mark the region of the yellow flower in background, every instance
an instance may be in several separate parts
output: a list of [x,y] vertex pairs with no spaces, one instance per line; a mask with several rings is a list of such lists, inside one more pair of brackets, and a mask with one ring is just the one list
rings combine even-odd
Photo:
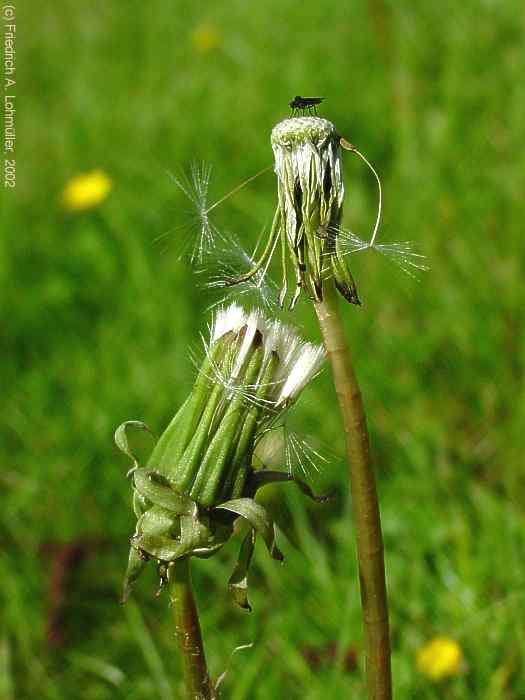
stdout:
[[223,41],[220,33],[216,26],[204,23],[197,26],[193,31],[191,35],[191,41],[194,48],[197,52],[205,54],[210,52],[219,47]]
[[463,658],[462,651],[458,643],[451,639],[443,637],[437,637],[424,645],[418,652],[416,662],[418,671],[424,674],[435,681],[460,674]]
[[67,210],[73,212],[83,211],[95,207],[105,200],[112,187],[112,183],[108,176],[101,170],[94,170],[94,171],[73,177],[66,185],[62,193],[61,200],[62,206]]

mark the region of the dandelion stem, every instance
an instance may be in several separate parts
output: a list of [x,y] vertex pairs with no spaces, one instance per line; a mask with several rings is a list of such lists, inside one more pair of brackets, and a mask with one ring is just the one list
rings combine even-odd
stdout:
[[183,659],[183,665],[186,690],[188,700],[216,700],[217,696],[212,684],[208,673],[197,610],[192,590],[189,558],[185,557],[169,567],[169,595],[174,616],[176,637],[178,639]]
[[329,280],[324,284],[322,301],[313,301],[326,349],[332,368],[334,384],[339,403],[346,435],[356,537],[363,617],[367,652],[367,676],[369,700],[391,700],[391,681],[389,627],[382,536],[377,491],[370,457],[369,438],[361,394],[350,356],[338,307],[333,280]]

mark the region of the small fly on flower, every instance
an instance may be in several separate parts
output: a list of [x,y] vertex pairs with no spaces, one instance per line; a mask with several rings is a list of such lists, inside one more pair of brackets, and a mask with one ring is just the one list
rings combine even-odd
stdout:
[[[356,286],[348,265],[349,255],[360,251],[375,250],[395,263],[403,272],[417,279],[420,273],[429,269],[424,255],[415,252],[411,242],[377,243],[382,211],[382,186],[378,173],[364,154],[339,134],[334,124],[325,119],[312,116],[298,116],[283,120],[273,128],[271,140],[275,158],[275,167],[267,166],[235,187],[212,204],[208,204],[209,167],[193,167],[189,178],[175,177],[174,181],[192,203],[197,211],[191,260],[209,273],[209,263],[218,263],[219,271],[206,286],[215,289],[236,287],[236,291],[228,291],[219,303],[232,300],[237,295],[253,295],[257,304],[271,309],[274,305],[274,297],[267,283],[267,272],[277,247],[281,242],[282,285],[277,304],[284,306],[289,287],[288,266],[290,262],[295,278],[295,287],[288,306],[293,309],[302,291],[317,302],[323,299],[323,283],[332,277],[339,292],[350,303],[360,305]],[[209,219],[209,213],[251,181],[273,169],[278,178],[278,203],[266,242],[249,253],[234,245],[234,255],[222,251],[231,244],[231,237],[221,232]],[[362,160],[376,178],[378,189],[377,215],[370,240],[364,240],[341,225],[344,194],[341,149],[352,152]],[[290,103],[292,110],[313,111],[325,98],[296,96]]]
[[292,110],[292,117],[297,113],[297,111],[301,110],[303,115],[304,115],[307,109],[311,115],[312,111],[317,115],[317,111],[316,107],[326,98],[318,97],[314,97],[306,98],[308,97],[295,96],[295,98],[288,104]]

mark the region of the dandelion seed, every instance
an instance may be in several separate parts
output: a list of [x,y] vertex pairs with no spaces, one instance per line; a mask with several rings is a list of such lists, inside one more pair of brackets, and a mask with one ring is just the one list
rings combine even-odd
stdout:
[[170,178],[190,202],[192,206],[188,221],[167,231],[156,238],[155,243],[170,237],[176,237],[177,255],[179,259],[189,254],[191,264],[200,263],[208,251],[212,249],[216,242],[221,237],[220,230],[209,220],[208,194],[212,168],[205,163],[192,162],[189,173],[182,170],[178,173],[168,172]]
[[[208,360],[207,371],[210,379],[222,385],[229,401],[233,395],[241,395],[248,403],[269,408],[273,410],[266,419],[266,427],[273,424],[275,416],[282,413],[295,402],[306,386],[319,372],[326,355],[324,347],[302,341],[293,328],[276,320],[268,321],[260,310],[254,310],[248,316],[240,305],[234,303],[229,306],[218,309],[210,329],[211,342],[203,338],[204,351]],[[262,383],[263,369],[254,385],[238,381],[246,363],[246,358],[255,340],[257,333],[263,336],[263,358],[262,369],[270,360],[273,353],[280,358],[269,382]],[[243,335],[242,341],[234,359],[230,362],[221,356],[219,363],[212,359],[212,348],[215,341],[227,332],[239,333],[242,328]],[[258,390],[262,387],[269,388],[262,399]]]
[[285,430],[285,457],[288,473],[293,477],[299,469],[307,479],[311,479],[313,472],[320,474],[320,464],[327,465],[330,461],[317,450],[313,448],[310,443],[293,431]]
[[368,249],[371,247],[369,242],[365,241],[351,231],[343,229],[342,227],[337,227],[333,230],[334,236],[338,237],[341,251],[343,255],[348,255]]
[[289,364],[287,368],[287,375],[277,401],[277,405],[285,405],[296,398],[311,379],[317,375],[325,357],[325,352],[323,346],[316,346],[310,343],[306,343],[299,346],[289,359]]
[[259,470],[282,468],[285,465],[289,474],[286,459],[286,452],[285,427],[283,423],[280,423],[267,428],[259,433],[254,451],[253,460],[254,467]]
[[73,177],[66,185],[61,196],[61,202],[64,209],[71,212],[78,212],[88,210],[94,208],[103,202],[107,197],[112,188],[112,182],[103,170],[94,170],[94,171]]
[[414,244],[410,241],[387,243],[368,242],[362,239],[351,231],[339,227],[337,231],[337,236],[339,241],[340,249],[343,255],[352,255],[364,251],[373,250],[379,253],[395,264],[407,275],[417,280],[423,272],[428,271],[430,268],[426,262],[426,256],[417,252],[414,247]]
[[214,317],[210,329],[210,335],[212,343],[230,331],[239,332],[242,327],[244,321],[245,315],[244,309],[240,306],[236,304],[232,304],[227,307],[220,307]]
[[[231,401],[235,397],[241,397],[246,404],[260,406],[269,403],[266,401],[262,401],[257,395],[258,383],[235,382],[234,373],[234,363],[237,358],[228,357],[220,358],[220,361],[215,360],[211,351],[212,345],[203,337],[204,352],[208,363],[205,371],[201,368],[202,361],[195,356],[191,359],[199,374],[204,374],[207,380],[222,387],[224,392],[224,396],[219,403],[217,409],[216,418],[220,417],[227,401]],[[237,331],[231,331],[238,333],[240,329]]]
[[367,166],[375,177],[378,187],[378,206],[376,219],[369,243],[365,241],[351,231],[345,230],[337,226],[334,234],[339,242],[341,253],[345,255],[372,249],[377,251],[392,261],[404,272],[416,280],[419,273],[430,269],[425,262],[426,256],[415,252],[412,242],[408,241],[380,244],[376,243],[381,219],[382,207],[382,189],[380,177],[375,169],[366,157],[352,144],[342,138],[340,142],[342,147],[356,154]]
[[414,251],[412,242],[406,241],[397,243],[375,244],[374,249],[378,250],[383,255],[391,260],[404,272],[415,279],[417,279],[419,273],[430,270],[430,268],[426,263],[426,256],[418,253]]
[[253,276],[234,287],[227,287],[227,280],[232,277],[242,275],[254,266],[254,254],[250,255],[241,244],[237,236],[230,234],[222,239],[204,258],[201,268],[196,271],[202,275],[203,281],[200,288],[221,292],[220,297],[210,305],[209,310],[241,299],[246,302],[255,304],[267,310],[276,310],[278,305],[278,296],[277,287],[267,273],[267,269],[261,269]]
[[291,429],[286,420],[270,427],[259,436],[259,440],[254,453],[254,457],[261,469],[282,468],[283,464],[288,475],[293,478],[300,472],[308,480],[312,480],[314,473],[319,474],[322,467],[328,465],[331,460],[323,453],[328,453],[327,447],[323,445],[322,452],[318,449],[314,449],[310,442]]
[[155,239],[156,244],[170,237],[177,237],[177,254],[179,259],[183,257],[189,253],[190,263],[202,265],[205,259],[219,246],[226,250],[227,238],[210,219],[209,213],[250,182],[269,170],[270,167],[265,168],[241,183],[210,205],[208,204],[209,190],[212,168],[206,163],[192,162],[189,173],[183,170],[176,172],[168,171],[168,175],[189,201],[192,206],[188,221],[165,232]]

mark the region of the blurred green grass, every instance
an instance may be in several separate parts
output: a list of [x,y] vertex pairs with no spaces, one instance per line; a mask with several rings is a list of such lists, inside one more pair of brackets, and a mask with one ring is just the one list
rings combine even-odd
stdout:
[[[135,605],[126,610],[116,604],[133,523],[125,464],[112,445],[113,428],[127,418],[140,418],[159,431],[192,384],[190,353],[207,321],[208,298],[196,287],[193,273],[176,259],[176,233],[160,246],[154,239],[184,221],[187,205],[166,172],[197,159],[213,163],[212,199],[273,161],[268,134],[294,94],[325,95],[322,112],[372,160],[382,174],[385,193],[383,241],[414,240],[433,268],[416,284],[382,259],[356,255],[352,262],[364,306],[344,312],[367,407],[380,483],[392,618],[394,680],[397,698],[516,699],[525,697],[524,573],[523,362],[523,232],[525,176],[524,13],[518,1],[417,4],[408,2],[290,3],[92,2],[89,6],[63,0],[48,6],[29,1],[18,9],[17,189],[3,192],[0,278],[2,285],[2,504],[0,585],[5,623],[0,658],[5,698],[158,698],[181,697],[180,672],[165,599],[153,600],[154,578],[140,582]],[[287,564],[278,566],[258,550],[252,580],[252,615],[233,610],[225,590],[235,547],[194,568],[211,671],[218,676],[237,644],[256,643],[233,658],[223,691],[229,698],[364,698],[362,641],[351,515],[341,431],[327,371],[298,405],[294,425],[329,446],[336,456],[314,481],[316,489],[338,488],[334,504],[312,508],[291,490],[283,489],[270,500],[281,521],[293,523],[290,537],[280,534]],[[271,173],[241,191],[218,211],[216,221],[251,245],[271,216],[275,195]],[[421,644],[438,633],[460,641],[466,664],[460,677],[434,686],[415,671],[414,655]],[[59,193],[73,175],[95,168],[105,169],[115,184],[110,196],[96,211],[73,215],[61,211]],[[346,158],[346,224],[365,236],[374,222],[375,184],[360,164]],[[48,642],[53,551],[57,544],[82,544],[57,623],[66,640],[55,648]],[[313,338],[319,338],[310,307],[303,302],[291,320]],[[317,667],[303,652],[337,642],[340,654]],[[197,49],[194,31],[205,26],[216,32],[217,46],[208,52]],[[344,652],[356,649],[359,670],[344,669]]]

